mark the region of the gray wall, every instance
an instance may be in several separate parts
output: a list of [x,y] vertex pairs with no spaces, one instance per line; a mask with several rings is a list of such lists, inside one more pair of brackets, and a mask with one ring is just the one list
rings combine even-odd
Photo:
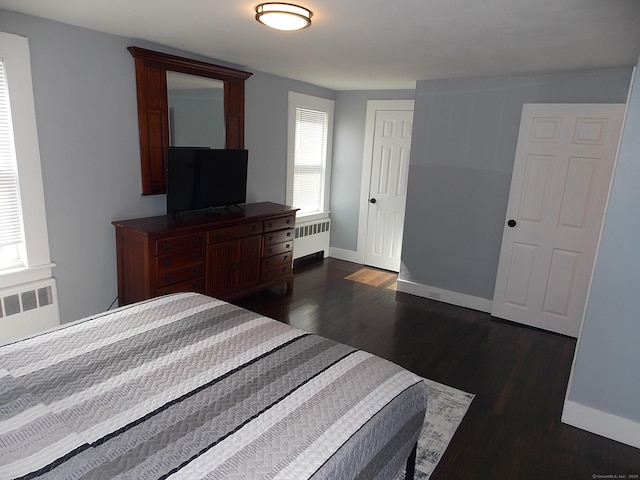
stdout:
[[386,91],[346,91],[336,92],[336,98],[334,126],[334,144],[332,170],[330,207],[332,221],[331,246],[347,250],[357,251],[360,192],[362,171],[367,104],[367,100],[414,100],[415,90],[388,90]]
[[330,205],[332,221],[331,246],[355,251],[358,229],[359,202],[367,100],[414,99],[414,90],[356,91],[335,92],[313,85],[261,72],[255,72],[247,82],[246,100],[247,112],[245,123],[245,144],[250,151],[249,174],[247,202],[268,199],[278,202],[285,202],[286,186],[287,122],[288,92],[292,91],[335,100],[334,121],[334,134]]
[[149,215],[163,212],[165,197],[141,197],[139,154],[134,64],[126,47],[131,43],[125,39],[2,10],[0,14],[0,30],[29,38],[34,94],[51,257],[56,264],[54,275],[58,282],[60,308],[62,321],[69,321],[107,308],[116,297],[115,236],[111,221],[115,219]]
[[[141,196],[141,185],[134,60],[125,47],[134,45],[180,55],[185,53],[146,42],[118,37],[0,9],[0,30],[29,38],[34,94],[51,256],[56,265],[53,272],[58,284],[61,320],[67,322],[107,309],[117,295],[114,220],[162,214],[166,211],[165,195]],[[256,72],[246,83],[246,145],[250,150],[248,201],[284,201],[285,191],[287,94],[289,90],[333,98],[332,91],[271,75]]]
[[286,195],[287,132],[288,90],[330,99],[335,99],[333,91],[298,81],[261,72],[256,72],[247,82],[245,96],[246,113],[245,118],[245,145],[249,150],[248,183],[247,202],[267,200],[284,203]]
[[417,82],[405,225],[400,279],[486,299],[492,299],[522,107],[523,103],[625,103],[632,69],[615,69],[589,72],[546,75],[470,78],[424,81]]
[[589,407],[640,423],[640,376],[637,369],[640,364],[640,349],[638,345],[640,338],[640,296],[637,289],[640,284],[640,255],[638,251],[638,239],[640,235],[640,216],[637,211],[640,204],[640,189],[638,185],[640,177],[640,78],[637,71],[630,99],[615,172],[593,276],[590,294],[574,363],[574,369],[567,399]]

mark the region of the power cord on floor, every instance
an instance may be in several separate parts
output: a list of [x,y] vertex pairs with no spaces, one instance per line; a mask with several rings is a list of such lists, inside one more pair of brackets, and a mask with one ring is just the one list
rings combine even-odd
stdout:
[[107,309],[107,311],[111,310],[111,309],[118,300],[119,296],[116,296],[116,297],[113,301],[109,306]]

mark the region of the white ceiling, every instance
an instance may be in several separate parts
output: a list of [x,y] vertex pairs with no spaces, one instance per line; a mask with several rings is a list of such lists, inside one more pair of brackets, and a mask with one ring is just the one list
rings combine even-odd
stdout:
[[640,0],[302,0],[298,2],[314,12],[312,27],[296,32],[276,32],[254,21],[254,9],[258,0],[1,0],[0,7],[134,39],[142,39],[202,55],[251,70],[258,70],[308,82],[336,90],[415,88],[415,80],[469,76],[539,73],[634,66],[640,52]]

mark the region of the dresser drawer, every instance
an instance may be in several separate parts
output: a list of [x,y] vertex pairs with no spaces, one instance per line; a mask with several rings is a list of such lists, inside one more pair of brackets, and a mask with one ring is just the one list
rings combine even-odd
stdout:
[[164,287],[173,284],[198,277],[203,276],[205,272],[205,264],[203,261],[202,263],[189,266],[164,272],[157,275],[156,288]]
[[290,264],[285,264],[287,265],[282,265],[272,268],[261,271],[261,282],[267,282],[286,276],[290,275],[292,272],[292,268]]
[[287,230],[282,230],[265,233],[263,237],[264,239],[264,245],[271,245],[288,241],[293,239],[294,233],[294,229],[285,229]]
[[293,247],[293,241],[290,241],[272,245],[263,245],[263,257],[268,257],[278,255],[292,251]]
[[156,242],[156,255],[161,255],[168,254],[185,250],[201,246],[204,247],[204,242],[205,238],[204,233],[195,233],[195,234],[158,239]]
[[157,266],[156,271],[160,274],[174,269],[202,262],[205,260],[205,248],[199,248],[185,251],[176,254],[160,256],[156,258]]
[[292,261],[292,254],[290,252],[266,258],[263,258],[261,266],[263,271],[277,266],[284,265],[290,265]]
[[276,218],[264,221],[264,231],[267,232],[271,231],[284,229],[289,228],[293,228],[295,224],[295,215],[290,215],[285,217]]
[[207,233],[207,243],[209,244],[231,240],[260,233],[262,232],[262,222],[255,222],[244,224],[212,230]]
[[184,292],[190,292],[205,293],[205,282],[204,277],[197,277],[199,278],[192,279],[162,288],[156,289],[156,296],[165,295],[173,293]]

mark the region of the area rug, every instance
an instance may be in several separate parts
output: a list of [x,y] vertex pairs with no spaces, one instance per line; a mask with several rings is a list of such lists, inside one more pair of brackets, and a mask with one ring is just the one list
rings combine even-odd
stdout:
[[[416,462],[415,480],[425,480],[429,478],[434,470],[466,413],[475,395],[426,379],[424,380],[428,387],[428,401],[425,422],[421,436],[418,443]],[[403,471],[397,480],[405,480],[405,475]]]

